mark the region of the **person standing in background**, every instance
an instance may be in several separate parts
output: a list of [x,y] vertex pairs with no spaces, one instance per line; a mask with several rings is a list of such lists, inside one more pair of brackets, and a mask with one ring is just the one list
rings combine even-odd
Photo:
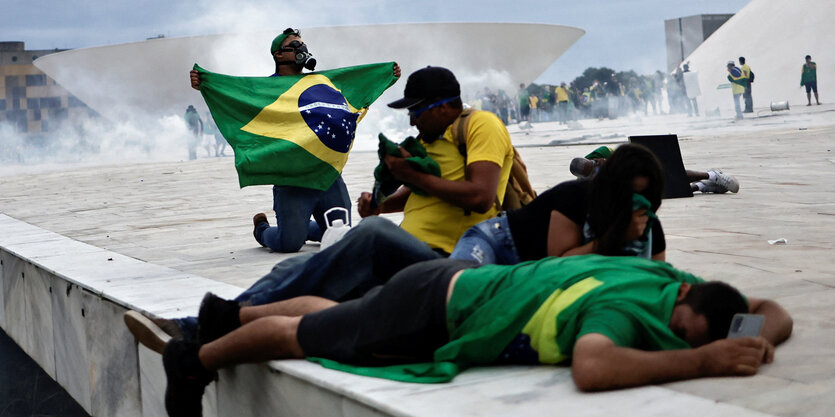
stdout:
[[519,108],[519,115],[518,122],[520,125],[522,121],[529,121],[530,109],[530,95],[524,83],[521,83],[519,87],[520,89],[518,94]]
[[564,81],[559,86],[555,88],[555,93],[557,104],[558,110],[559,124],[566,124],[568,119],[568,109],[570,92]]
[[740,98],[744,92],[747,84],[747,80],[744,76],[741,69],[735,66],[734,60],[727,63],[727,70],[729,74],[727,78],[731,82],[735,112],[735,120],[741,120],[743,117],[742,111],[740,103]]
[[529,98],[530,116],[529,121],[533,121],[540,122],[539,109],[539,104],[540,98],[535,94],[530,94]]
[[753,113],[753,104],[751,86],[754,80],[754,75],[750,68],[746,63],[745,57],[739,57],[740,66],[744,76],[747,80],[747,84],[745,88],[745,92],[743,94],[744,104],[744,108],[743,113]]
[[814,91],[814,93],[817,105],[820,105],[817,88],[816,69],[816,63],[811,60],[811,55],[806,55],[805,60],[806,61],[802,68],[801,79],[801,86],[806,86],[807,102],[807,106],[811,106],[811,92]]
[[200,144],[203,133],[203,123],[197,111],[193,105],[189,105],[184,116],[188,129],[192,134],[188,140],[188,145],[189,159],[194,160],[197,158],[196,151],[198,144]]

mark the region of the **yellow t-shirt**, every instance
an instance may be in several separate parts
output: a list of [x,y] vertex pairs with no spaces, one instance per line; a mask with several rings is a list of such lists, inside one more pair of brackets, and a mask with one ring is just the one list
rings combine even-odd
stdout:
[[532,109],[536,109],[538,104],[539,98],[536,96],[530,96],[529,98],[530,104],[530,108]]
[[751,71],[749,66],[747,64],[743,64],[741,67],[741,69],[744,78],[749,78],[750,80],[750,75]]
[[567,89],[567,88],[560,87],[556,87],[555,91],[556,93],[557,102],[562,102],[569,101],[569,97]]
[[[464,209],[432,196],[420,196],[413,193],[408,199],[404,209],[404,219],[400,226],[431,247],[451,253],[460,236],[468,229],[479,222],[496,216],[498,212],[494,204],[485,214],[473,211],[467,216]],[[503,201],[504,196],[513,158],[513,150],[508,132],[501,120],[491,112],[477,111],[470,116],[467,138],[467,164],[482,161],[493,162],[501,167],[497,193],[499,201]],[[429,156],[439,164],[442,178],[454,181],[465,181],[464,159],[454,143],[451,125],[442,137],[432,143],[423,143]]]

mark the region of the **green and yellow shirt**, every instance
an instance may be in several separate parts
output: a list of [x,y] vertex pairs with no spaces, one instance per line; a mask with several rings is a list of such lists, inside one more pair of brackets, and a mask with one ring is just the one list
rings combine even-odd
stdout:
[[547,258],[511,266],[489,265],[464,271],[457,280],[447,308],[447,320],[451,340],[434,352],[434,362],[370,368],[353,366],[322,359],[312,359],[327,367],[364,375],[410,382],[434,383],[451,381],[460,370],[469,366],[504,361],[556,364],[570,359],[575,342],[584,334],[599,333],[611,339],[618,346],[650,350],[688,349],[688,344],[673,333],[668,326],[680,283],[702,283],[700,278],[674,268],[667,263],[634,257],[605,257],[598,254],[560,258]]

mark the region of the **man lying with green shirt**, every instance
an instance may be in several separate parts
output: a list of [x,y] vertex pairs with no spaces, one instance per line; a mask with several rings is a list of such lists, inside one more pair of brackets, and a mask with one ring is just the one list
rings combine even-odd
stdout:
[[[633,257],[609,257],[586,255],[528,262],[512,266],[488,265],[478,267],[465,261],[446,259],[421,262],[396,273],[385,285],[376,287],[359,299],[338,303],[310,295],[266,305],[246,307],[207,294],[200,308],[201,339],[198,343],[175,339],[167,344],[163,357],[167,377],[166,406],[170,415],[190,415],[199,410],[204,387],[215,377],[217,369],[243,363],[285,358],[306,358],[328,367],[365,375],[412,382],[447,382],[467,366],[501,363],[571,364],[573,379],[580,390],[602,390],[707,376],[754,375],[761,364],[773,361],[774,346],[790,337],[793,319],[775,301],[744,298],[735,288],[720,282],[708,282],[661,262]],[[760,337],[725,339],[734,313],[765,314],[765,323]]]

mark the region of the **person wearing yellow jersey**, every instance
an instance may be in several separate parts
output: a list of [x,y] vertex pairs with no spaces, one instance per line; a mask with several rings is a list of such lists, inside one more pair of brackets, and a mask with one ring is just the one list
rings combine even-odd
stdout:
[[735,66],[734,60],[727,63],[727,70],[729,74],[727,78],[731,82],[734,104],[736,114],[735,119],[740,121],[743,117],[740,101],[741,96],[745,91],[747,85],[747,81],[741,69]]
[[408,109],[411,123],[420,133],[418,137],[431,158],[440,165],[440,177],[421,172],[413,168],[405,158],[411,156],[402,151],[403,157],[387,156],[385,162],[393,175],[405,184],[410,184],[423,190],[428,195],[419,195],[404,186],[373,209],[371,193],[363,193],[358,201],[359,214],[364,217],[381,213],[403,211],[404,217],[401,227],[438,252],[449,255],[462,234],[477,223],[496,216],[499,212],[496,202],[503,200],[514,154],[509,133],[500,119],[491,112],[475,111],[469,114],[466,136],[466,159],[456,145],[454,124],[462,115],[463,109],[460,98],[460,87],[453,73],[442,67],[427,67],[412,74],[408,79],[403,99],[390,103],[390,107]]
[[570,92],[564,81],[559,86],[555,88],[555,91],[559,115],[559,120],[560,124],[565,124],[567,121],[567,116],[569,100],[569,96]]
[[743,94],[744,104],[744,108],[743,113],[753,113],[753,109],[752,90],[751,84],[753,83],[754,77],[753,73],[749,65],[747,65],[744,57],[739,57],[740,68],[741,68],[743,75],[747,79],[747,84],[745,88],[745,92]]
[[536,94],[532,94],[529,96],[530,110],[530,121],[540,121],[539,107],[539,103],[540,99]]

